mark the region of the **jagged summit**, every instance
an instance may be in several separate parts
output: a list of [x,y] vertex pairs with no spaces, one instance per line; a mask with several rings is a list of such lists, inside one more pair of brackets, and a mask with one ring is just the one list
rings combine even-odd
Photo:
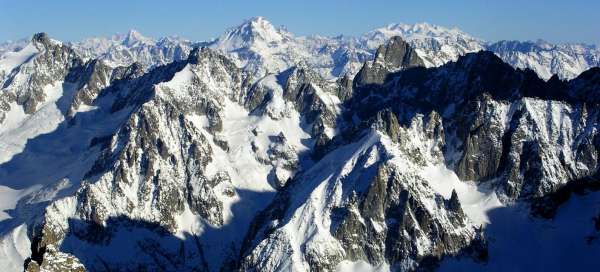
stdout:
[[35,42],[46,42],[50,40],[50,39],[47,33],[43,32],[39,32],[41,33],[37,33],[32,36],[32,41]]
[[37,33],[32,36],[31,41],[34,45],[38,47],[38,49],[42,49],[42,47],[48,47],[53,45],[60,44],[61,43],[57,41],[50,38],[48,34],[44,32],[39,32],[41,33]]
[[379,62],[384,64],[391,70],[414,67],[417,66],[422,66],[424,65],[422,60],[417,54],[411,46],[399,36],[395,36],[390,39],[386,45],[380,46],[376,52],[375,57],[375,62]]
[[247,29],[251,31],[275,31],[277,30],[271,22],[264,17],[260,16],[256,16],[245,20],[242,24],[237,27],[238,28],[242,28]]
[[127,34],[123,36],[122,41],[123,44],[127,46],[136,46],[142,44],[150,44],[154,42],[154,40],[150,38],[144,36],[138,31],[134,29],[130,29]]
[[241,24],[243,25],[247,24],[252,25],[262,25],[263,27],[266,26],[272,26],[272,24],[269,20],[262,16],[256,16],[243,20],[245,21]]
[[371,62],[366,62],[358,73],[354,79],[355,86],[374,84],[381,84],[385,82],[388,74],[392,72],[415,67],[424,66],[423,60],[411,46],[399,36],[394,36],[384,45],[379,46],[375,54],[375,59]]
[[236,27],[229,29],[225,34],[218,38],[218,48],[232,50],[235,48],[260,47],[265,47],[282,42],[286,37],[290,37],[291,34],[281,29],[277,29],[267,20],[263,17],[253,17],[243,22],[243,23]]
[[192,49],[185,62],[193,64],[198,64],[199,62],[206,61],[215,61],[219,59],[230,64],[233,68],[235,65],[231,61],[220,54],[217,51],[205,46],[197,46]]

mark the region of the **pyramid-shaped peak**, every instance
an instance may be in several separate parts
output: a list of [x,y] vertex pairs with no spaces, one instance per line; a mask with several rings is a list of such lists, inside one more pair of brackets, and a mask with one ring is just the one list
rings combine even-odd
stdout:
[[402,37],[398,36],[394,36],[389,40],[387,44],[380,46],[376,52],[375,62],[379,62],[385,65],[389,68],[394,69],[407,68],[424,65],[422,60],[414,50]]
[[250,18],[244,21],[247,23],[254,24],[263,24],[272,25],[265,17],[261,16],[257,16]]
[[141,43],[151,43],[153,39],[144,36],[138,31],[134,29],[130,29],[123,39],[123,44],[127,45],[128,46],[132,46]]
[[229,49],[249,47],[257,46],[262,47],[275,43],[279,43],[291,35],[283,29],[274,27],[273,24],[263,17],[258,16],[246,20],[241,24],[236,27],[230,29],[222,36],[217,41],[219,45],[217,47],[224,49]]
[[237,31],[238,29],[240,33],[243,33],[252,36],[259,36],[267,40],[276,39],[280,39],[281,34],[281,30],[276,28],[272,23],[265,18],[260,16],[258,16],[245,20],[244,23],[237,27]]

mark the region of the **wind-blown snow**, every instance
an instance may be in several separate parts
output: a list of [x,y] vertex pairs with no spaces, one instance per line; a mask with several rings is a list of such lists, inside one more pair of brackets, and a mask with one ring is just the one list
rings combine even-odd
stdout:
[[422,171],[421,176],[427,180],[429,185],[438,193],[448,199],[450,198],[453,190],[456,190],[459,200],[464,211],[471,221],[479,225],[485,225],[490,223],[488,212],[503,205],[498,198],[494,190],[484,190],[483,186],[478,186],[471,182],[465,181],[461,181],[454,172],[450,170],[443,164],[426,166]]
[[388,264],[382,264],[376,267],[374,267],[368,263],[364,261],[360,260],[355,262],[347,260],[343,260],[336,268],[336,272],[389,272],[390,268]]
[[0,238],[0,266],[3,271],[23,271],[23,266],[25,259],[31,255],[31,243],[27,234],[27,225],[22,224],[9,231]]

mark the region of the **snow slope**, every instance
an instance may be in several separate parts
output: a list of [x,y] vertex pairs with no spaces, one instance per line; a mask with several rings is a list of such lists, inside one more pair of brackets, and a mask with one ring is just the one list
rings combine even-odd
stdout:
[[490,221],[488,213],[494,209],[504,206],[498,198],[495,191],[484,188],[486,186],[480,186],[468,181],[461,181],[452,170],[447,169],[445,165],[429,165],[423,169],[422,176],[428,181],[430,186],[438,193],[446,198],[450,198],[453,190],[455,190],[461,202],[461,206],[467,215],[475,224],[484,226],[490,223]]
[[32,57],[39,51],[31,42],[21,49],[17,51],[10,51],[0,55],[0,75],[6,75],[12,71],[15,68],[29,60]]

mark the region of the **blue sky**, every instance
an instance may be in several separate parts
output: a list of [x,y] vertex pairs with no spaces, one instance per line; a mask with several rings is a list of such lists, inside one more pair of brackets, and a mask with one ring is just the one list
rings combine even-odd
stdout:
[[60,40],[72,41],[85,37],[110,35],[118,32],[123,33],[133,28],[148,36],[176,35],[195,40],[206,40],[221,34],[226,28],[240,24],[244,19],[256,16],[264,16],[275,25],[284,25],[292,32],[298,35],[314,34],[333,35],[358,35],[374,28],[397,22],[413,23],[426,22],[451,27],[455,26],[474,36],[493,41],[503,39],[532,40],[540,38],[553,42],[582,42],[600,44],[600,1],[594,0],[529,0],[525,1],[509,0],[492,1],[484,0],[422,1],[360,0],[298,0],[294,1],[274,0],[253,1],[231,0],[197,1],[118,0],[84,1],[65,0],[55,1],[0,0],[0,41],[27,37],[34,33],[43,31]]

